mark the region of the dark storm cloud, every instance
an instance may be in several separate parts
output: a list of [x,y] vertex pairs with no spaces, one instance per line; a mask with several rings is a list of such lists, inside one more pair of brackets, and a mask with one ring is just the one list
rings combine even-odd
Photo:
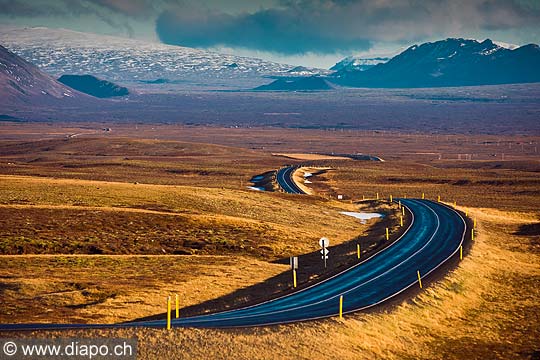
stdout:
[[128,16],[136,18],[147,18],[151,17],[157,13],[165,2],[163,1],[141,0],[86,0],[88,1],[108,9],[108,10],[122,14]]
[[63,15],[94,15],[98,12],[110,16],[119,15],[136,18],[149,18],[154,17],[166,6],[182,4],[180,0],[0,0],[0,14],[17,17],[29,17]]
[[540,21],[540,8],[527,5],[527,1],[490,0],[332,0],[286,0],[281,2],[279,7],[236,15],[184,6],[164,11],[157,19],[155,31],[164,43],[196,47],[229,46],[288,54],[316,53],[321,54],[366,49],[375,41],[407,42],[437,36],[465,36],[469,32],[480,30],[503,30],[538,25]]
[[0,15],[15,17],[32,17],[45,16],[66,15],[67,13],[65,9],[61,5],[62,2],[58,2],[46,3],[42,1],[31,2],[19,0],[0,0]]
[[278,9],[262,10],[252,14],[231,15],[224,13],[207,12],[194,10],[170,12],[164,12],[157,20],[157,32],[163,42],[173,44],[181,44],[185,46],[206,47],[218,45],[256,49],[287,54],[303,53],[311,51],[324,52],[333,52],[340,49],[351,49],[364,48],[369,45],[368,40],[358,37],[339,36],[335,33],[315,30],[320,22],[327,20],[314,13],[305,14],[291,7],[286,10]]
[[129,34],[133,34],[133,30],[127,21],[129,17],[135,15],[135,5],[131,7],[128,6],[129,1],[82,0],[0,0],[0,15],[7,16],[13,18],[37,18],[42,17],[55,18],[70,17],[91,16],[100,20],[114,28],[123,30]]

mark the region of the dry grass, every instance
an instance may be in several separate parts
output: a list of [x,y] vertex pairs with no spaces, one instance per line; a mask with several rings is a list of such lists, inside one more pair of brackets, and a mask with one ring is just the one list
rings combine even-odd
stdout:
[[540,307],[537,301],[540,295],[540,255],[531,251],[533,243],[513,234],[521,227],[538,220],[538,214],[507,213],[488,209],[467,209],[479,219],[479,234],[470,253],[447,278],[429,287],[409,302],[400,304],[394,309],[377,313],[347,316],[344,321],[330,320],[266,328],[234,330],[175,329],[171,331],[148,329],[126,329],[107,331],[75,331],[37,334],[41,336],[111,336],[138,337],[140,357],[150,359],[180,357],[187,359],[209,358],[238,359],[298,358],[303,359],[373,359],[377,358],[398,359],[534,359],[540,351],[537,340],[540,336],[539,319]]
[[0,323],[23,322],[98,323],[112,323],[132,320],[164,312],[166,295],[180,293],[182,308],[228,294],[240,288],[262,282],[284,271],[286,266],[239,256],[88,256],[3,256],[0,265],[0,292],[2,299]]
[[17,141],[0,141],[0,173],[12,175],[23,175],[123,182],[133,182],[157,184],[168,184],[245,189],[249,184],[249,180],[254,174],[278,167],[283,162],[274,157],[243,148],[187,142],[140,139],[116,138],[86,138],[82,137],[66,138],[50,135],[50,138],[36,140],[23,138]]
[[540,182],[537,171],[515,168],[483,168],[480,163],[478,167],[470,168],[439,167],[408,161],[393,161],[383,163],[367,162],[351,162],[350,165],[338,164],[333,165],[334,170],[312,179],[316,187],[318,181],[325,181],[322,185],[333,188],[330,193],[345,194],[353,199],[374,198],[377,192],[382,197],[386,198],[390,195],[420,198],[423,192],[427,198],[435,199],[439,196],[448,203],[456,201],[458,205],[474,207],[487,207],[512,211],[532,211],[536,209],[537,200],[540,195]]
[[248,254],[271,260],[286,256],[313,251],[317,248],[317,240],[324,234],[339,243],[355,237],[362,231],[362,226],[356,220],[340,215],[339,211],[352,208],[350,204],[283,194],[194,187],[120,183],[92,181],[10,176],[0,176],[0,211],[3,215],[0,247],[3,253],[88,253],[90,248],[98,248],[94,253],[186,253],[219,254],[227,253]]

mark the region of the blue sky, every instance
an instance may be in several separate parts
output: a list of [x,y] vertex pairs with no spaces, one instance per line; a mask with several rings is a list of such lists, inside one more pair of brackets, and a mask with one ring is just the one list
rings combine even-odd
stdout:
[[227,1],[207,0],[0,0],[0,20],[2,24],[21,26],[43,26],[130,37],[257,57],[299,65],[329,67],[345,56],[388,53],[412,44],[449,37],[486,38],[520,45],[540,42],[540,1],[536,0],[307,0],[231,0]]

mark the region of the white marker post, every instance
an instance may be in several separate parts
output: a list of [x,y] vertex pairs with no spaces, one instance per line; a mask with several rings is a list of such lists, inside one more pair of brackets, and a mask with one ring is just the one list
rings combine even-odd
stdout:
[[297,279],[296,272],[298,268],[298,257],[294,256],[296,257],[290,257],[290,265],[292,270],[293,280],[293,288],[296,288],[297,284]]
[[323,260],[324,260],[324,266],[326,270],[329,250],[327,248],[329,245],[329,239],[325,237],[323,237],[319,240],[319,244],[322,248],[321,252]]

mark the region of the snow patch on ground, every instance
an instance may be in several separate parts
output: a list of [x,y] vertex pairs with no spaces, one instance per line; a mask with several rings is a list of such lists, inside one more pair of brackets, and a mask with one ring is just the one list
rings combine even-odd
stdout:
[[348,216],[354,217],[360,220],[363,224],[368,220],[374,218],[384,217],[384,215],[379,213],[374,213],[354,212],[347,212],[343,211],[345,212],[339,212],[342,214]]
[[251,190],[260,191],[264,191],[266,190],[262,187],[248,186],[247,188]]

